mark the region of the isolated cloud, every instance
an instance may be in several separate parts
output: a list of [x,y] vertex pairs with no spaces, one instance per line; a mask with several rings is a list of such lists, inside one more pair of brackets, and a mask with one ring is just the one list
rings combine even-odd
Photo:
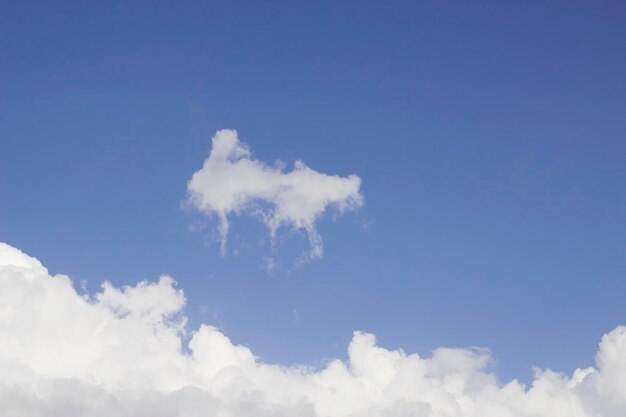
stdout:
[[336,208],[339,213],[360,207],[363,201],[360,189],[361,179],[355,175],[344,177],[324,174],[311,169],[301,161],[296,161],[293,171],[284,172],[282,167],[275,167],[251,158],[251,152],[247,145],[239,141],[235,130],[219,130],[213,138],[211,152],[200,170],[194,173],[188,183],[188,201],[192,206],[209,215],[216,215],[219,220],[219,230],[221,241],[221,251],[224,255],[228,232],[230,215],[246,213],[259,217],[268,228],[273,239],[281,225],[306,231],[311,248],[307,258],[313,259],[321,257],[323,253],[322,240],[315,227],[316,220],[330,207]]
[[516,381],[503,384],[489,371],[490,352],[479,349],[438,349],[429,357],[381,348],[371,334],[356,332],[348,348],[348,362],[335,360],[318,370],[299,366],[284,367],[260,362],[248,348],[235,344],[216,328],[204,325],[191,333],[187,349],[183,345],[185,297],[170,277],[161,277],[157,282],[141,282],[135,286],[118,288],[106,283],[100,292],[92,296],[78,294],[67,275],[50,276],[40,262],[5,244],[0,243],[0,409],[6,417],[156,416],[179,417],[587,417],[623,417],[626,406],[626,328],[619,327],[602,338],[594,367],[576,370],[571,377],[548,370],[537,371],[532,385],[528,388]]

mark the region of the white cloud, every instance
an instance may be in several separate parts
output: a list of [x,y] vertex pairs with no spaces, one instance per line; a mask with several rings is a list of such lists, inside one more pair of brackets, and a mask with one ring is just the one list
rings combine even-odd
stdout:
[[330,207],[336,208],[339,213],[361,207],[363,200],[360,190],[361,179],[355,175],[344,177],[324,174],[311,169],[301,161],[296,161],[293,171],[283,172],[282,166],[275,167],[251,158],[251,152],[247,145],[239,141],[235,130],[219,130],[213,138],[211,151],[202,168],[193,174],[188,183],[188,202],[194,207],[208,215],[216,215],[219,221],[219,231],[221,242],[221,251],[224,255],[229,227],[229,215],[247,213],[260,218],[268,228],[273,240],[280,226],[285,226],[306,231],[311,249],[305,258],[312,259],[321,257],[323,253],[322,240],[315,227],[316,220]]
[[204,325],[192,333],[186,350],[183,345],[185,297],[170,277],[118,289],[106,283],[100,292],[92,296],[78,295],[68,277],[61,275],[51,276],[39,261],[8,245],[0,243],[0,414],[9,417],[153,416],[182,417],[509,417],[623,417],[626,406],[626,328],[620,326],[602,338],[594,367],[575,371],[571,377],[548,370],[538,370],[531,386],[527,388],[515,380],[502,385],[489,370],[490,352],[482,349],[438,349],[429,357],[381,348],[371,334],[356,332],[348,348],[348,361],[333,360],[319,370],[296,366],[285,367],[260,362],[248,348],[235,344],[216,328]]

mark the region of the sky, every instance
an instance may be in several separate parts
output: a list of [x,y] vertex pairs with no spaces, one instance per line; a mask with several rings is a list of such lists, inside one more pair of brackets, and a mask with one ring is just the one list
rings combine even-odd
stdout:
[[[440,347],[482,347],[490,349],[498,379],[532,382],[534,366],[567,373],[594,365],[600,339],[624,322],[626,282],[626,145],[625,138],[626,6],[620,2],[403,2],[131,2],[110,2],[106,4],[3,2],[0,23],[0,240],[38,259],[52,274],[68,274],[79,294],[97,294],[105,280],[118,289],[169,274],[185,294],[189,329],[212,325],[267,364],[324,366],[330,358],[350,359],[346,350],[356,330],[376,335],[379,345],[427,356]],[[211,173],[240,174],[248,166],[237,204],[229,194],[210,194],[220,184]],[[240,149],[212,171],[207,166],[221,132]],[[260,175],[267,178],[262,192],[250,185]],[[205,171],[205,181],[192,188],[192,175]],[[220,212],[228,217],[227,240],[220,224]],[[194,340],[190,331],[181,340]]]

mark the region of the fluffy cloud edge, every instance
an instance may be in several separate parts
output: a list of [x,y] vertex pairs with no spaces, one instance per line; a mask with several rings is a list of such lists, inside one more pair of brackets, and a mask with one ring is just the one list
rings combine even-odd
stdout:
[[83,296],[76,292],[69,277],[62,275],[51,276],[39,261],[6,244],[0,243],[0,408],[6,416],[206,416],[229,417],[261,416],[346,417],[621,417],[626,406],[626,327],[619,327],[602,337],[594,367],[577,370],[570,376],[547,370],[538,370],[529,388],[514,380],[502,385],[489,370],[490,354],[488,350],[439,348],[427,357],[379,347],[373,334],[355,332],[349,345],[347,362],[333,359],[320,369],[268,364],[259,361],[249,348],[232,343],[218,328],[204,325],[193,331],[185,347],[184,294],[170,277],[120,288],[105,283],[99,293]]

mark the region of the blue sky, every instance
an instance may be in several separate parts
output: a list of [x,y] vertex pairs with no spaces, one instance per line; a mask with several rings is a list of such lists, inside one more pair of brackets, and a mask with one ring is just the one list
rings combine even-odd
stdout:
[[[493,350],[499,377],[529,379],[532,364],[567,372],[591,362],[601,335],[624,321],[626,206],[625,132],[626,8],[617,2],[553,2],[549,4],[424,2],[396,2],[393,6],[372,2],[233,4],[218,2],[76,4],[4,4],[0,21],[0,239],[39,258],[54,273],[65,273],[94,292],[105,278],[120,286],[170,273],[186,293],[191,324],[211,323],[270,362],[311,363],[342,355],[354,329],[376,333],[382,345],[425,353],[439,346],[486,346]],[[187,182],[209,154],[213,133],[222,128],[238,129],[240,139],[251,146],[254,158],[271,163],[279,159],[291,167],[298,158],[322,173],[361,176],[364,206],[337,219],[325,215],[317,225],[325,245],[325,257],[289,274],[269,275],[260,268],[267,251],[256,243],[267,235],[262,225],[246,217],[234,218],[229,245],[241,251],[221,258],[218,244],[204,244],[216,222],[196,233],[189,227],[205,217],[182,209]],[[286,236],[277,251],[285,256],[307,247],[303,236]]]

